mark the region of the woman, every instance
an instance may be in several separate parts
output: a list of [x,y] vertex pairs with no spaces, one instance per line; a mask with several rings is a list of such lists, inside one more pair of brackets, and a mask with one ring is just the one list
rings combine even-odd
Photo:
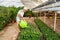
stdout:
[[24,20],[23,15],[24,15],[24,11],[25,13],[27,9],[26,7],[23,7],[23,9],[19,10],[16,18],[17,26],[21,20]]

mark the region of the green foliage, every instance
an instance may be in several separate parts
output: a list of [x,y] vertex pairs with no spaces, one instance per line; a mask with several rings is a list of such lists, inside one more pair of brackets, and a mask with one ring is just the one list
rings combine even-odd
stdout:
[[6,14],[2,13],[0,13],[0,30],[1,30],[5,27],[3,26],[7,26],[5,25],[9,23],[9,19],[8,14],[4,13]]
[[18,9],[14,7],[9,7],[8,9],[9,11],[7,12],[11,15],[9,15],[11,19],[11,20],[15,20],[17,15]]
[[34,15],[32,11],[28,9],[25,13],[24,15],[25,17],[29,17],[29,16],[33,17]]
[[25,7],[18,7],[18,10],[20,10],[24,8]]
[[11,21],[16,19],[17,11],[18,13],[18,8],[14,7],[8,7],[0,6],[0,30],[2,30],[7,24],[11,22]]
[[45,23],[38,19],[35,19],[35,22],[41,30],[41,31],[44,35],[46,38],[46,40],[60,40],[60,36],[55,32],[46,25]]
[[0,7],[0,13],[7,13],[8,9],[7,11],[7,7],[1,6]]
[[29,23],[28,22],[28,27],[24,29],[20,29],[21,32],[19,34],[18,40],[41,40],[42,36],[42,34],[39,30],[38,28],[33,25]]

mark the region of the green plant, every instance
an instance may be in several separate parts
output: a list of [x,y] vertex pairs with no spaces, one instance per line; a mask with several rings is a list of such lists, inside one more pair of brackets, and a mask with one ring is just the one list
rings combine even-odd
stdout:
[[13,7],[8,7],[0,6],[0,30],[1,30],[13,20],[14,22],[15,20],[17,15],[18,9],[19,8]]
[[42,36],[42,34],[37,27],[33,26],[32,24],[28,23],[28,27],[24,29],[19,30],[21,31],[19,34],[18,40],[41,40]]
[[6,14],[0,13],[0,29],[1,31],[4,27],[5,26],[9,23],[9,19]]
[[34,15],[32,11],[28,9],[25,13],[24,16],[27,17],[33,17]]
[[43,22],[39,19],[35,19],[35,23],[37,24],[41,31],[44,35],[46,39],[47,40],[60,40],[60,35],[59,35],[51,29]]
[[18,9],[14,7],[9,7],[8,10],[8,12],[10,15],[11,20],[16,20],[16,16],[17,16]]
[[18,10],[20,10],[24,8],[25,7],[18,7]]

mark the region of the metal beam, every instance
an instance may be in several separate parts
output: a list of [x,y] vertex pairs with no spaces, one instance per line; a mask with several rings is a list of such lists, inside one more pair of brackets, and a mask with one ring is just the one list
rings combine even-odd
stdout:
[[55,13],[54,24],[54,32],[56,29],[56,21],[57,17],[56,19],[57,14]]
[[54,3],[56,2],[52,0],[47,2],[46,2],[30,10],[34,10],[34,9],[42,7],[50,4]]
[[[35,9],[43,9],[55,7],[60,7],[60,1],[49,5],[48,5],[41,7]],[[32,11],[35,10],[34,8]]]
[[50,5],[45,6],[40,8],[35,8],[38,9],[44,9],[56,7],[60,7],[60,2],[58,3],[54,3]]
[[55,7],[57,8],[51,8],[45,9],[33,10],[36,11],[60,11],[60,7]]

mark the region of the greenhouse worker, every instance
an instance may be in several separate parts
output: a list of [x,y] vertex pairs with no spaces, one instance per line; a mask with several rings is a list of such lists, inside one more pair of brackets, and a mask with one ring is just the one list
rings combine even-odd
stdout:
[[18,11],[16,19],[17,25],[18,25],[21,20],[24,20],[23,16],[25,12],[26,12],[28,8],[24,7],[22,9]]

